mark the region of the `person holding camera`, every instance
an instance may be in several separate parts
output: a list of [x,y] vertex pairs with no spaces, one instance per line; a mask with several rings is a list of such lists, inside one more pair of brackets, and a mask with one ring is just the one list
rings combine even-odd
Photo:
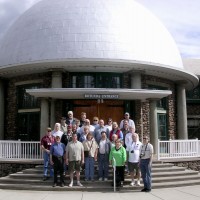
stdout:
[[[132,133],[132,142],[131,142],[128,144],[126,149],[127,153],[128,167],[132,181],[131,180],[130,186],[140,186],[140,170],[139,166],[140,154],[140,149],[142,145],[142,144],[139,140],[138,134],[136,133]],[[134,176],[135,175],[137,176],[137,180],[135,183]],[[135,170],[135,174],[134,172]]]
[[143,192],[150,192],[151,190],[151,171],[153,155],[153,145],[149,143],[149,139],[148,135],[144,135],[143,138],[143,143],[140,149],[140,165],[141,173],[144,185],[144,188],[140,191]]

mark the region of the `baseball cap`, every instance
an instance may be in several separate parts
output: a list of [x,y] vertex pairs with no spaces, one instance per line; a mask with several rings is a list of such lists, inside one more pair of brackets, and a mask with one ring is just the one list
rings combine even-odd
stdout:
[[69,114],[73,115],[73,112],[72,111],[68,111],[68,116]]
[[127,112],[123,115],[129,115],[129,113]]

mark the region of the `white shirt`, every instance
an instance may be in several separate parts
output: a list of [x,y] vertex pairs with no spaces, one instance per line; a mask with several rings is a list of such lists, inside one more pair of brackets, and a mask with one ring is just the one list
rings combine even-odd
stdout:
[[[135,130],[135,124],[133,120],[131,119],[128,120],[129,126],[130,126],[134,128]],[[124,120],[121,120],[120,125],[120,129],[124,128],[123,127]]]
[[106,128],[108,128],[109,132],[112,130],[112,125],[108,126],[110,125],[105,125]]
[[54,131],[53,129],[52,134],[54,137],[59,136],[61,138],[63,134],[63,132],[61,131]]
[[143,159],[147,159],[151,157],[153,153],[153,148],[152,144],[148,143],[149,144],[142,144],[140,150],[140,154],[144,154],[144,156],[140,158]]
[[128,146],[129,146],[130,143],[132,143],[132,133],[127,133],[125,137],[125,145]]
[[142,144],[140,141],[135,142],[129,143],[129,144],[126,149],[126,150],[129,154],[129,157],[128,161],[132,163],[138,163],[140,158],[140,151]]
[[106,140],[100,140],[99,147],[99,153],[101,154],[105,154],[106,149],[105,148]]

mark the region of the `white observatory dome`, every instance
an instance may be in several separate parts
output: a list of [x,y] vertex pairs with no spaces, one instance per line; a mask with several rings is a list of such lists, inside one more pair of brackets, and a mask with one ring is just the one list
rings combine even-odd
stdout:
[[166,65],[175,68],[183,69],[181,57],[174,41],[169,33],[156,17],[155,17],[145,8],[133,0],[46,0],[42,0],[27,11],[14,23],[5,36],[1,44],[0,63],[0,67],[30,64],[31,63],[55,62],[63,61],[67,62],[73,60],[96,59],[100,60],[124,61],[128,62],[131,61],[143,63],[149,63],[159,65]]

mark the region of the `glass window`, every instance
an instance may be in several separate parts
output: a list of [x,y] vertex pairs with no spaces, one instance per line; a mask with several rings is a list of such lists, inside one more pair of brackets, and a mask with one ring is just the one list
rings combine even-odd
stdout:
[[32,96],[27,93],[26,94],[26,89],[36,89],[41,87],[40,84],[36,84],[32,85],[33,84],[29,85],[17,86],[17,97],[18,109],[25,109],[38,108],[40,107],[40,103],[39,99]]
[[81,75],[73,75],[72,78],[72,88],[94,88],[94,76],[90,75],[86,75],[82,76],[83,75],[79,76]]
[[39,141],[40,139],[40,112],[35,112],[33,113],[18,113],[17,120],[18,118],[17,124],[18,124],[17,128],[17,132],[18,138],[15,139],[19,139],[23,141]]
[[75,74],[72,73],[71,83],[71,87],[74,88],[121,88],[121,76],[120,74],[106,73],[79,73],[79,75]]
[[187,99],[187,103],[200,103],[200,84],[199,86],[192,90],[186,92]]
[[157,118],[158,116],[158,136],[160,140],[165,140],[169,139],[167,137],[167,127],[166,118],[166,114],[164,114],[158,113]]
[[[160,109],[165,109],[166,111],[167,107],[167,98],[165,98],[167,97],[163,98],[157,101],[157,108]],[[155,90],[167,90],[167,88],[165,87],[158,86],[152,85],[148,85],[148,89]]]

